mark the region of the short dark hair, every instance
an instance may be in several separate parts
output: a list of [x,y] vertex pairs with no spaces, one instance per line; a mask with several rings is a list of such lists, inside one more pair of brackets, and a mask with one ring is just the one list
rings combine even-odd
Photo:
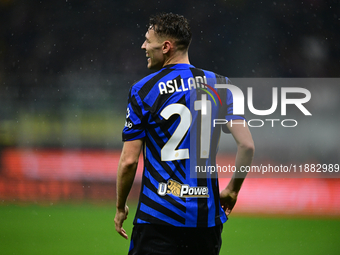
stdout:
[[175,39],[175,43],[179,50],[187,50],[189,47],[191,41],[192,35],[188,20],[184,16],[176,14],[170,13],[162,13],[151,16],[149,20],[149,29],[154,29],[155,33],[161,36],[167,36],[173,39]]

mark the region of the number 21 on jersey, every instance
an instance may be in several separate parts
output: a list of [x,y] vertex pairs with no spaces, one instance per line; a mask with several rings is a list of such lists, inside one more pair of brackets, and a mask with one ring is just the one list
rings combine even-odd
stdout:
[[[192,115],[190,111],[187,106],[178,103],[174,103],[169,105],[164,108],[160,114],[166,121],[173,115],[178,114],[180,117],[180,122],[175,131],[167,142],[161,150],[161,161],[168,161],[188,159],[189,157],[189,148],[183,149],[176,149],[183,138],[187,133],[189,129],[192,122]],[[210,100],[206,100],[207,95],[203,94],[202,97],[203,100],[198,100],[194,102],[194,109],[201,112],[200,152],[200,158],[207,158],[209,157],[211,130],[211,104]],[[203,109],[202,101],[206,101],[205,102],[206,109]]]

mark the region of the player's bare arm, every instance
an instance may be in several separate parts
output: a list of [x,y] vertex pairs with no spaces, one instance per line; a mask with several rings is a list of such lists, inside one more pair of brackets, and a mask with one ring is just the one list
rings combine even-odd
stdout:
[[225,212],[228,217],[236,202],[238,194],[241,188],[243,182],[247,174],[246,172],[239,172],[241,166],[249,166],[251,165],[255,149],[253,140],[251,134],[247,125],[243,126],[244,120],[234,120],[232,126],[230,121],[227,125],[236,142],[237,146],[237,152],[235,161],[235,165],[237,170],[232,177],[229,183],[225,189],[221,191],[220,197],[221,205]]
[[124,141],[124,143],[122,151],[118,166],[117,175],[117,198],[116,207],[115,226],[116,230],[120,235],[126,239],[128,239],[126,232],[123,228],[123,223],[127,218],[129,208],[126,204],[127,198],[132,186],[135,176],[137,168],[139,156],[142,149],[143,140]]

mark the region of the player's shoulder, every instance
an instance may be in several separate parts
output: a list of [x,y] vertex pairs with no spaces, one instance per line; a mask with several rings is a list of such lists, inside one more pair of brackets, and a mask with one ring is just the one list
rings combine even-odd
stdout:
[[227,81],[228,81],[228,77],[225,76],[214,72],[212,71],[200,68],[194,67],[195,70],[203,72],[205,74],[206,78],[219,79],[223,79]]
[[132,89],[136,91],[139,91],[142,87],[159,73],[159,71],[157,72],[155,72],[148,75],[139,80],[132,85],[131,88]]

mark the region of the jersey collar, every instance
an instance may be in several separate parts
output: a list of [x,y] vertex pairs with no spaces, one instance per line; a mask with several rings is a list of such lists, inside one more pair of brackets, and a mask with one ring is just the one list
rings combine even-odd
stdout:
[[190,64],[183,64],[185,63],[181,64],[182,63],[178,64],[170,64],[165,66],[160,70],[167,69],[185,69],[194,68],[194,66]]

